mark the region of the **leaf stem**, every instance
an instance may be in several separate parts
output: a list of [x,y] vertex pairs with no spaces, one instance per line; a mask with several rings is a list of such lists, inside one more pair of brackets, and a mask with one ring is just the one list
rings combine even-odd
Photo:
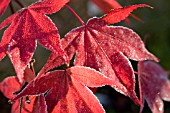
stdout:
[[9,4],[11,12],[12,14],[16,13],[14,11],[14,9],[11,1]]
[[16,3],[22,8],[24,8],[24,6],[19,0],[15,0]]
[[84,25],[86,24],[84,22],[80,17],[70,6],[66,5],[64,6],[71,11],[74,15],[80,22],[83,26]]
[[133,73],[138,75],[138,72],[134,71],[136,72]]
[[35,59],[32,59],[29,63],[28,67],[30,68],[34,75],[35,75],[34,65],[35,61]]
[[20,110],[19,108],[20,112],[18,113],[22,113],[22,109],[23,101],[22,103],[23,99],[23,96],[20,100]]

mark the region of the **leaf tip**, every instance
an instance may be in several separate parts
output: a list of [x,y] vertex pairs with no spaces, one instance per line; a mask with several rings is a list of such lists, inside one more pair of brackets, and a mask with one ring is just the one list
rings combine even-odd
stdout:
[[[101,16],[101,20],[103,20],[108,24],[112,24],[117,23],[121,21],[126,19],[129,15],[132,15],[133,16],[131,13],[133,11],[138,8],[146,7],[153,8],[149,5],[145,4],[136,4],[138,5],[134,5],[118,8],[117,8],[113,10],[112,10],[106,14],[102,17]],[[139,20],[138,18],[134,16],[136,19]]]
[[160,62],[160,59],[154,56],[153,59],[153,61],[158,62]]

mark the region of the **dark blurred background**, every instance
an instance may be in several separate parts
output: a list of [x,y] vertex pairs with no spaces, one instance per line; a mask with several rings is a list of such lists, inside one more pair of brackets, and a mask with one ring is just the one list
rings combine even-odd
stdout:
[[[160,59],[160,63],[164,69],[169,72],[170,68],[170,0],[117,0],[123,6],[135,4],[144,3],[154,7],[154,9],[146,8],[141,8],[133,12],[136,16],[142,19],[144,23],[139,22],[131,17],[129,17],[131,24],[127,26],[124,21],[123,21],[114,25],[116,26],[125,26],[130,28],[137,32],[145,42],[147,49],[156,56]],[[96,94],[105,108],[107,113],[139,113],[139,107],[134,104],[132,100],[125,96],[118,93],[111,88],[107,86],[98,89]],[[63,8],[58,12],[50,16],[51,18],[58,28],[60,34],[63,38],[65,34],[72,29],[81,25],[79,21],[74,17],[72,13],[65,8]],[[102,11],[95,6],[90,0],[73,0],[69,4],[85,22],[91,17],[95,16],[99,16],[103,15]],[[34,55],[34,59],[36,60],[35,66],[36,74],[42,68],[46,61],[50,53],[51,52],[47,50],[38,45]],[[0,81],[2,81],[5,77],[15,75],[15,72],[11,63],[8,57],[5,57],[0,63]],[[1,113],[6,113],[10,112],[10,106],[7,102],[8,99],[4,98],[2,94],[0,94],[0,106]],[[12,14],[9,7],[8,8],[4,15],[0,17],[0,23],[6,18]],[[27,6],[36,1],[34,0],[19,0],[26,6]],[[170,103],[165,102],[165,113],[170,113]],[[14,0],[11,1],[13,5],[16,12],[20,8],[18,4],[16,4]],[[146,102],[143,113],[151,113],[150,109],[148,108]],[[6,28],[0,31],[0,40],[3,34],[3,33]],[[134,65],[135,68],[136,62],[132,61]]]

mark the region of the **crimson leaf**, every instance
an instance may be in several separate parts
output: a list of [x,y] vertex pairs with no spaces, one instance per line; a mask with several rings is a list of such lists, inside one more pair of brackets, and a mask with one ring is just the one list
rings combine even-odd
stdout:
[[[21,102],[21,100],[18,100],[14,103],[13,103],[11,111],[11,113],[20,113],[21,110],[21,113],[33,113],[34,107],[35,102],[36,104],[35,100],[36,96],[30,96],[29,99],[30,103],[25,102],[29,100],[26,100],[26,98],[23,98]],[[21,103],[22,101],[22,105]]]
[[15,76],[11,76],[13,77],[8,77],[3,80],[0,84],[0,90],[4,95],[6,97],[10,99],[14,98],[15,95],[13,93],[17,91],[21,88],[21,83],[19,83],[18,78]]
[[41,76],[30,82],[22,92],[20,93],[13,99],[10,101],[14,101],[24,96],[41,94],[47,92],[45,99],[47,106],[48,112],[59,113],[74,113],[78,112],[85,113],[103,113],[104,111],[102,107],[97,99],[93,94],[86,86],[91,87],[97,87],[105,85],[110,84],[112,81],[107,78],[102,74],[90,68],[81,66],[77,66],[69,68],[66,70],[59,70],[51,72],[48,73]]
[[[12,77],[8,77],[3,80],[0,84],[0,90],[4,95],[5,96],[10,99],[14,98],[15,97],[17,92],[19,92],[22,87],[23,87],[24,83],[19,82],[18,78],[15,76],[10,76]],[[21,111],[23,113],[29,113],[33,111],[34,109],[34,105],[35,103],[37,107],[42,106],[39,103],[39,98],[41,97],[37,97],[37,99],[34,103],[35,97],[31,96],[29,99],[30,103],[26,103],[27,99],[25,98],[20,99],[22,100],[17,100],[12,106],[11,113],[19,113]],[[24,78],[25,82],[29,82],[35,78],[35,76],[33,72],[30,68],[27,67],[24,71]],[[44,105],[43,107],[45,107]],[[38,113],[38,111],[36,112]],[[40,111],[39,113],[41,113]]]
[[[13,93],[20,90],[21,86],[22,86],[17,77],[15,76],[10,76],[12,77],[8,77],[3,80],[0,84],[0,90],[4,95],[6,97],[10,99],[14,98],[16,96]],[[19,113],[21,109],[22,113],[28,113],[32,112],[34,104],[34,97],[30,97],[29,100],[30,100],[30,104],[29,104],[25,102],[26,100],[24,97],[22,101],[22,106],[19,104],[21,103],[20,100],[17,100],[12,106],[11,113]],[[22,107],[22,109],[19,108]]]
[[5,31],[0,44],[0,60],[5,56],[6,52],[7,52],[13,64],[18,77],[21,82],[23,79],[23,72],[26,67],[26,66],[30,61],[36,47],[37,41],[43,46],[48,49],[54,52],[57,52],[60,56],[64,56],[64,52],[61,47],[60,41],[60,37],[58,33],[58,31],[54,24],[45,14],[50,14],[55,12],[62,8],[69,0],[46,0],[42,2],[38,2],[31,5],[27,8],[24,8],[19,11],[5,20],[5,21],[0,24],[0,29],[11,23],[11,24]]
[[5,11],[8,6],[8,5],[10,2],[10,0],[0,0],[0,16],[4,14]]
[[[116,1],[118,0],[92,0],[104,13],[108,13],[111,9],[116,9],[117,11],[118,8],[122,8],[122,6]],[[142,22],[144,21],[132,14],[129,15],[131,16],[135,19],[141,22]],[[128,18],[125,19],[126,24],[130,24],[130,22]]]
[[34,103],[34,111],[33,109],[32,113],[49,113],[47,111],[47,107],[45,99],[44,94],[40,94],[39,97],[38,95]]
[[[128,11],[124,10],[127,8],[122,8],[118,10],[114,10],[107,15],[109,16],[104,16],[100,18],[94,18],[89,20],[86,25],[84,25],[71,31],[61,40],[62,46],[64,48],[70,59],[71,59],[76,52],[76,56],[74,62],[75,65],[82,65],[90,67],[95,69],[101,72],[110,78],[114,80],[111,86],[121,93],[130,97],[139,105],[139,102],[134,91],[135,87],[135,78],[133,69],[128,58],[139,61],[146,60],[148,59],[158,61],[157,58],[147,51],[142,41],[138,35],[133,31],[127,28],[118,26],[109,26],[106,24],[114,23],[118,22],[126,18],[135,8],[147,6],[148,5],[141,4],[139,5],[135,5],[127,7]],[[58,59],[58,55],[55,59],[55,53],[52,53],[46,65],[44,70],[49,70],[48,65],[53,64],[51,67],[59,66],[57,65],[59,64],[54,62]],[[109,20],[110,17],[113,20]],[[112,17],[115,15],[115,18]]]
[[162,99],[166,101],[170,101],[170,82],[168,78],[167,74],[161,66],[154,62],[150,61],[142,61],[138,63],[138,67],[139,85],[141,86],[140,91],[141,89],[141,112],[142,112],[144,105],[144,98],[147,102],[149,107],[153,113],[163,113],[164,111],[164,105]]
[[148,5],[144,4],[140,4],[138,5],[134,5],[121,8],[119,8],[112,10],[102,17],[102,21],[103,19],[106,23],[111,24],[112,24],[122,21],[120,20],[124,20],[127,16],[128,17],[131,12],[136,9],[140,7],[148,7],[152,8]]

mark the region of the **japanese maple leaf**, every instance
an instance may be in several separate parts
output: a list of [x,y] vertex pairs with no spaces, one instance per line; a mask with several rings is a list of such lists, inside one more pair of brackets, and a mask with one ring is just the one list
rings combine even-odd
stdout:
[[5,11],[8,6],[8,5],[10,2],[10,0],[0,0],[0,16],[4,14]]
[[[92,0],[92,2],[94,2],[104,13],[108,13],[111,9],[123,8],[122,7],[117,1],[118,0]],[[132,14],[129,15],[131,16],[135,19],[141,22],[142,22],[144,21]],[[130,24],[130,22],[128,18],[125,19],[126,24]]]
[[34,108],[32,112],[30,113],[49,113],[47,111],[47,107],[44,94],[39,94],[41,95],[38,95],[34,103]]
[[105,85],[110,84],[112,81],[107,78],[102,74],[91,68],[82,66],[75,66],[69,68],[65,70],[58,70],[51,72],[49,72],[41,76],[30,82],[22,92],[18,94],[15,98],[11,100],[12,102],[24,96],[41,94],[47,92],[45,97],[46,105],[47,103],[47,108],[49,113],[78,113],[76,112],[85,113],[103,113],[104,111],[102,107],[97,99],[93,94],[87,87],[97,87]]
[[15,76],[10,76],[12,77],[8,77],[3,80],[0,84],[0,90],[4,95],[6,97],[10,99],[14,98],[15,95],[13,93],[19,90],[20,90],[20,89],[22,85],[18,80],[19,79]]
[[31,102],[27,103],[28,99],[27,101],[26,98],[24,98],[21,100],[17,100],[17,101],[13,103],[11,110],[11,113],[33,113],[34,105],[34,104],[38,102],[35,102],[36,96],[31,96],[30,98],[29,96],[29,101]]
[[[113,24],[125,19],[133,10],[139,7],[143,7],[148,5],[141,4],[137,5],[129,6],[124,8],[116,9],[112,11],[100,18],[93,18],[88,21],[87,24],[83,25],[78,28],[71,30],[61,41],[63,49],[64,48],[70,59],[71,59],[76,52],[75,60],[74,61],[74,65],[82,65],[90,67],[95,69],[101,72],[114,81],[111,86],[121,93],[128,96],[134,100],[138,105],[139,103],[134,90],[135,88],[135,78],[133,69],[131,64],[128,58],[139,61],[146,60],[148,59],[158,61],[157,58],[147,51],[144,44],[140,38],[135,32],[130,29],[124,27],[118,26],[108,26],[108,24]],[[62,64],[63,61],[60,59],[59,62],[55,62],[60,58],[54,53],[52,53],[49,59],[43,69],[47,71],[49,69]]]
[[[20,89],[22,85],[19,81],[17,77],[15,76],[10,76],[12,77],[8,77],[3,80],[0,84],[0,90],[4,95],[6,97],[9,99],[11,99],[15,97],[15,95],[13,93],[20,90]],[[25,97],[22,101],[22,113],[30,113],[32,111],[33,107],[33,102],[34,104],[32,97],[31,100],[30,98],[31,102],[30,104],[25,103]],[[20,109],[20,100],[17,100],[12,106],[11,113],[19,113]]]
[[0,44],[0,60],[5,56],[7,52],[13,64],[18,77],[21,82],[23,78],[23,71],[28,63],[30,62],[31,58],[32,57],[37,44],[37,41],[43,46],[48,49],[54,52],[57,52],[60,56],[64,56],[64,52],[61,47],[60,41],[60,37],[58,33],[58,31],[54,24],[45,14],[51,14],[61,9],[69,0],[45,0],[42,2],[38,2],[31,5],[27,8],[24,8],[14,14],[8,18],[3,22],[0,25],[0,29],[11,23],[11,24],[5,31]]
[[142,61],[138,63],[138,71],[139,81],[141,97],[141,112],[142,112],[144,105],[144,100],[146,100],[148,104],[149,107],[153,113],[163,113],[164,111],[164,105],[162,99],[166,101],[170,101],[170,82],[168,78],[167,74],[163,68],[161,66],[154,62],[150,61]]
[[[13,103],[11,111],[11,113],[20,113],[21,110],[21,113],[47,113],[47,110],[45,102],[43,100],[43,94],[39,95],[41,96],[33,96],[29,97],[29,101],[31,102],[27,103],[25,102],[28,101],[26,98],[24,98],[20,101],[21,100],[17,100],[17,101]],[[6,97],[9,99],[10,99],[14,98],[16,94],[13,93],[16,92],[20,90],[23,84],[22,82],[21,84],[16,76],[10,76],[12,77],[8,77],[3,80],[0,84],[0,90],[4,95]],[[24,81],[25,79],[28,83],[32,78],[32,81],[34,77],[35,79],[35,76],[34,76],[32,71],[28,68],[26,68],[26,70],[24,72]],[[21,102],[22,100],[22,104]],[[37,109],[38,108],[40,109]]]

